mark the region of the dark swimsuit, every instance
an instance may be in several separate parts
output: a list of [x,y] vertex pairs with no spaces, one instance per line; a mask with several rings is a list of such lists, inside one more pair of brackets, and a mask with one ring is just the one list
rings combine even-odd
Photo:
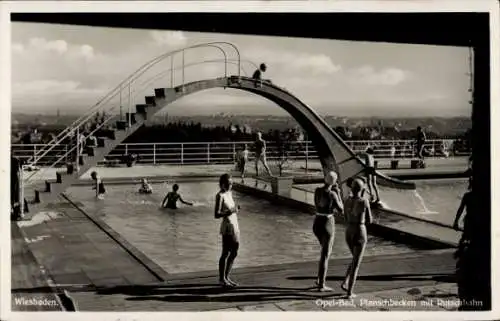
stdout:
[[319,199],[319,201],[316,205],[316,210],[319,215],[316,215],[314,220],[313,227],[313,231],[315,235],[321,243],[325,238],[331,239],[334,235],[334,219],[333,215],[334,209],[334,196],[332,191],[328,191],[323,187],[318,187],[315,192],[315,199]]
[[[351,196],[346,203],[345,213],[348,225],[346,229],[346,241],[350,244],[362,245],[366,244],[367,240],[367,232],[365,224],[365,217],[367,209],[366,201],[362,199],[357,199]],[[359,213],[359,206],[365,207],[362,213]]]
[[177,209],[177,202],[180,196],[179,195],[175,193],[175,195],[173,192],[169,192],[167,195],[167,203],[165,207],[171,209]]
[[258,68],[254,73],[252,77],[252,78],[256,80],[260,80],[261,78],[261,72]]
[[264,150],[264,142],[260,140],[258,140],[255,142],[256,154],[257,158],[261,156],[263,154]]
[[99,190],[99,194],[103,194],[106,193],[106,189],[104,187],[104,183],[101,181],[99,184],[98,188]]

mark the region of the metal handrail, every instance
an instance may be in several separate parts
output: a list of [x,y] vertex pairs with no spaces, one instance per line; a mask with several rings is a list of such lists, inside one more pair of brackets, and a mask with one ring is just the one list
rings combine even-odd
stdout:
[[[62,160],[68,157],[68,155],[71,155],[75,149],[80,147],[80,143],[76,143],[73,147],[68,150],[69,149],[66,149],[66,153],[59,158],[52,164],[47,168],[44,168],[42,171],[34,172],[26,178],[24,180],[25,184],[27,185],[33,177],[39,175],[45,171],[52,168],[56,165]],[[117,117],[115,116],[109,116],[105,121],[100,124],[92,131],[86,136],[84,136],[84,140],[85,139],[93,135],[96,131],[100,130],[103,126],[107,124],[109,120],[110,120]],[[80,138],[81,137],[76,137],[77,141],[79,142]],[[76,159],[77,164],[79,161],[79,159]],[[115,107],[116,109],[116,106],[112,108],[112,111]]]
[[[103,102],[106,103],[113,98],[118,94],[122,95],[121,94],[123,87],[127,87],[127,83],[129,86],[132,82],[134,80],[140,76],[146,71],[157,63],[170,56],[172,56],[179,52],[183,51],[184,49],[175,51],[159,56],[148,62],[142,66],[132,74],[123,81],[116,87],[112,90],[103,98],[95,105],[91,107],[90,112],[74,121],[73,123],[60,133],[49,144],[49,145],[56,140],[59,139],[55,144],[58,144],[70,134],[74,129],[94,116],[94,112],[96,108],[100,106]],[[59,137],[64,136],[61,138]]]
[[[82,116],[76,120],[49,142],[48,146],[56,145],[59,144],[75,130],[92,117],[94,116],[94,112],[101,106],[122,92],[122,88],[128,86],[145,72],[166,58],[171,57],[173,65],[173,59],[174,55],[180,52],[184,53],[187,50],[204,47],[216,47],[223,51],[225,57],[227,58],[224,50],[216,45],[218,44],[231,46],[237,54],[238,58],[238,76],[241,76],[241,57],[239,51],[235,45],[228,42],[207,42],[209,43],[198,44],[163,54],[149,61],[143,65],[102,98],[93,106],[91,107],[86,115]],[[46,155],[46,153],[52,149],[50,146],[47,151],[41,150],[34,156],[35,159],[37,155],[40,158]],[[43,151],[42,155],[38,154]],[[226,67],[226,74],[227,72],[227,65]],[[32,160],[29,158],[28,162]],[[184,69],[184,63],[183,65],[183,71]]]
[[[254,141],[233,141],[229,142],[225,141],[220,142],[173,142],[151,143],[133,143],[119,144],[122,145],[175,145],[182,144],[186,145],[205,144],[246,144],[250,144]],[[380,143],[384,145],[399,144],[403,143],[408,144],[414,144],[414,140],[410,139],[402,139],[398,140],[344,140],[348,144],[355,144],[359,145],[364,144],[371,144],[376,146]],[[453,140],[454,139],[427,139],[425,145],[428,145],[434,143],[440,143]],[[25,146],[30,147],[41,146],[45,146],[46,144],[37,143],[35,144],[11,144],[11,146]],[[304,142],[312,143],[312,141],[303,140],[305,141],[301,141],[293,142],[291,143],[306,143]],[[60,146],[65,146],[65,144],[61,144]],[[269,143],[273,143],[270,140]]]
[[[47,168],[44,168],[44,171],[48,169],[52,168],[69,155],[80,145],[78,143],[74,146],[65,152],[66,153],[57,159],[52,165]],[[95,129],[85,136],[84,134],[83,138],[85,139],[92,135],[100,129],[112,119],[116,116],[110,116],[104,121],[98,125]],[[55,144],[40,156],[36,154],[32,157],[40,159],[56,146],[61,144]],[[38,172],[34,172],[25,179],[25,183],[27,183],[35,176],[40,175],[42,171]],[[183,64],[182,68],[183,70],[187,67],[200,64],[205,62],[199,62],[201,63],[196,63],[185,65],[187,64]],[[226,67],[228,63],[227,56],[225,56],[224,62]],[[241,68],[241,62],[239,58],[238,63],[238,67]],[[114,110],[118,106],[114,106],[109,110]],[[60,141],[66,138],[68,136],[64,136]],[[224,71],[227,72],[227,66]],[[218,59],[217,62],[221,62]],[[234,63],[233,61],[229,63]],[[224,75],[227,77],[227,74]],[[76,138],[79,140],[79,137]],[[76,129],[80,127],[74,128]],[[180,68],[175,69],[181,69]]]
[[[134,99],[137,95],[139,95],[142,90],[152,82],[160,79],[165,76],[165,74],[172,71],[172,67],[155,75],[140,84],[141,88],[141,89],[137,90],[133,90],[132,93],[135,93]],[[220,59],[215,59],[211,60],[204,60],[200,62],[198,62],[187,64],[184,67],[190,67],[199,65],[207,63],[217,63],[223,61]],[[239,63],[236,61],[234,61],[230,59],[226,60],[225,59],[225,64],[231,64],[236,65]],[[254,66],[255,67],[257,67],[256,64],[248,60],[242,60],[242,62],[248,63]],[[242,66],[241,68],[246,77],[248,75],[246,71]],[[176,67],[178,68],[173,68],[174,71],[177,70],[181,69],[182,67]]]

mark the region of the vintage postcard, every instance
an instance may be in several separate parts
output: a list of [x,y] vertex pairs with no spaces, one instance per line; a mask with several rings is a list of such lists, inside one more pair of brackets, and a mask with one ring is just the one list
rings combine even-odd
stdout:
[[2,74],[2,172],[7,183],[10,168],[10,188],[1,194],[11,213],[2,218],[1,320],[88,318],[123,320],[179,318],[269,318],[302,319],[309,316],[292,312],[314,312],[313,318],[405,319],[493,319],[498,316],[495,276],[498,267],[493,250],[498,232],[494,185],[497,141],[494,134],[499,83],[498,1],[266,1],[262,2],[10,1],[0,3]]

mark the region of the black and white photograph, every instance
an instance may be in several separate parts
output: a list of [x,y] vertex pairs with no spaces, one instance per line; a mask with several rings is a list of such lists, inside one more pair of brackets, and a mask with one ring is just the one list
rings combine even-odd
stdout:
[[8,21],[1,48],[11,56],[1,74],[9,70],[10,87],[2,86],[2,107],[8,139],[1,171],[10,170],[10,221],[2,219],[2,320],[17,319],[16,314],[27,312],[279,312],[336,312],[493,312],[493,274],[498,268],[491,253],[495,243],[493,172],[491,168],[494,142],[491,112],[498,103],[498,94],[490,93],[498,82],[498,59],[492,53],[498,37],[498,2],[477,0],[445,13],[435,4],[407,11],[393,0],[388,13],[380,3],[373,12],[349,12],[348,8],[324,4],[324,12],[306,12],[315,1],[305,1],[291,12],[281,4],[271,13],[267,5],[255,4],[255,12],[240,12],[235,2],[231,8],[199,6],[189,11],[186,4],[174,10],[163,2],[144,4],[143,12],[128,12],[131,7],[120,1],[109,1],[105,10],[75,6],[75,12],[66,12],[72,2],[66,2],[59,13],[57,2],[42,1],[31,8],[23,1],[0,7]]

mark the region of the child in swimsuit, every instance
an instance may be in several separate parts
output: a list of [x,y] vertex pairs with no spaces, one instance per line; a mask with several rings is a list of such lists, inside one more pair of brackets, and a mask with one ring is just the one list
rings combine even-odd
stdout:
[[180,194],[178,194],[178,190],[179,188],[178,184],[174,184],[173,187],[172,191],[168,193],[167,194],[162,202],[162,207],[172,209],[177,209],[177,201],[179,201],[184,204],[191,206],[194,204],[183,200]]
[[353,255],[353,259],[346,272],[345,280],[341,286],[341,288],[347,292],[347,296],[351,298],[355,296],[353,292],[354,285],[356,280],[360,265],[367,241],[367,235],[366,224],[371,224],[372,220],[372,216],[369,202],[362,195],[364,188],[364,183],[361,179],[357,178],[352,181],[351,194],[345,203],[345,216],[347,225],[346,234],[346,241],[350,251]]
[[149,183],[148,183],[146,178],[143,178],[141,181],[141,186],[139,190],[139,193],[144,194],[151,194],[153,192],[152,187]]
[[257,87],[262,87],[262,73],[266,71],[267,69],[267,67],[265,63],[261,63],[258,69],[253,73],[252,78],[254,79],[256,88]]
[[222,253],[219,262],[219,282],[222,287],[234,287],[239,285],[229,278],[233,263],[237,255],[239,247],[240,234],[237,215],[239,208],[234,201],[231,189],[232,187],[232,180],[230,174],[223,174],[220,178],[219,185],[221,190],[216,194],[215,211],[214,217],[217,219],[222,218],[222,221],[220,227],[220,233],[222,237]]
[[106,192],[104,185],[104,184],[101,179],[98,175],[97,172],[93,171],[91,174],[91,178],[95,181],[95,186],[92,188],[96,190],[96,198],[102,199],[104,195]]

